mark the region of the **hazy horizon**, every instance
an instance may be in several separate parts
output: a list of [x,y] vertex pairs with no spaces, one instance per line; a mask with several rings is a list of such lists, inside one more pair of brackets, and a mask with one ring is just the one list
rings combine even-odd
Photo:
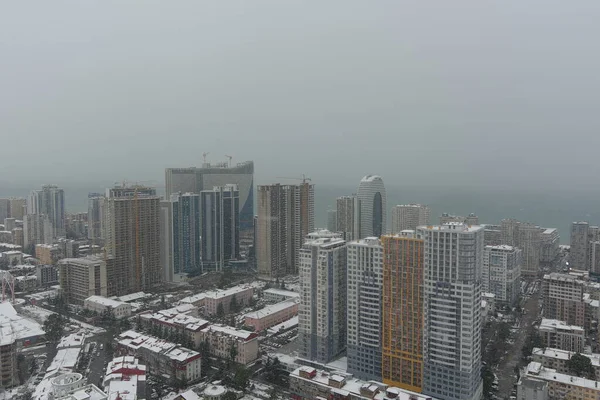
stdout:
[[382,175],[387,184],[527,189],[584,190],[600,175],[600,164],[595,161],[600,141],[600,122],[597,117],[600,57],[593,38],[600,36],[600,4],[596,1],[506,1],[496,4],[470,0],[441,3],[380,1],[284,2],[270,0],[215,2],[177,1],[75,2],[58,1],[36,3],[36,13],[24,2],[5,3],[0,19],[0,50],[4,56],[0,68],[0,130],[3,140],[0,185],[76,182],[162,181],[165,167],[201,165],[203,151],[211,162],[224,161],[229,153],[235,162],[256,160],[256,176],[268,183],[280,176],[310,176],[315,181],[352,185],[367,173]]

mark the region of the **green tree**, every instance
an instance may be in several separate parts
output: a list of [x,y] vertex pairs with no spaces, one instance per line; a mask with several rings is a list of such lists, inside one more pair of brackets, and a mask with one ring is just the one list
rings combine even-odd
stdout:
[[230,391],[229,391],[223,396],[223,400],[237,400],[237,396],[234,392]]
[[510,326],[508,323],[504,322],[500,324],[498,331],[498,338],[502,341],[506,341],[510,336]]
[[239,312],[238,311],[239,306],[238,304],[236,295],[234,294],[231,299],[230,302],[229,311],[233,313]]
[[236,360],[238,354],[238,350],[237,347],[233,341],[232,341],[230,346],[229,353],[229,363],[234,363]]
[[222,318],[224,315],[225,314],[223,305],[224,304],[220,303],[219,304],[217,307],[216,314],[218,318]]
[[490,368],[487,365],[482,368],[481,376],[482,374],[483,386],[483,390],[484,398],[487,399],[491,399],[493,395],[492,391],[492,387],[494,379],[494,375]]
[[199,348],[199,352],[201,356],[201,365],[202,371],[206,374],[208,374],[208,372],[211,368],[210,349],[208,341],[202,341],[200,344]]
[[46,333],[46,339],[52,343],[57,343],[61,338],[63,334],[64,330],[64,319],[58,314],[51,314],[44,323],[44,330]]
[[576,353],[567,361],[566,365],[569,371],[580,377],[584,377],[590,379],[595,379],[595,373],[594,368],[590,359],[584,355]]
[[532,356],[533,348],[541,348],[545,346],[543,339],[536,331],[531,331],[527,337],[524,344],[522,348],[522,356],[525,358]]
[[251,371],[242,365],[238,365],[235,372],[233,379],[233,385],[236,389],[240,390],[244,390],[248,387],[249,380],[251,373]]

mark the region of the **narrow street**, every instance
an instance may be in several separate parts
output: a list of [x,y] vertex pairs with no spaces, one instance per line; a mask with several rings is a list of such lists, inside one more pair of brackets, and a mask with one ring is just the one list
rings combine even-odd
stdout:
[[514,335],[514,342],[510,347],[506,355],[499,364],[495,372],[499,379],[498,394],[500,398],[508,398],[516,382],[515,367],[519,365],[522,355],[521,351],[529,331],[532,325],[538,316],[539,312],[539,308],[540,290],[528,298],[523,306],[526,313],[520,317],[518,330]]

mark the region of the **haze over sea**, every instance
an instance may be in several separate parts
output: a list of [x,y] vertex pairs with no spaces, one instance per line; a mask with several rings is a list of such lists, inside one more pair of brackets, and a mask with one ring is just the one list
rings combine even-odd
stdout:
[[[486,187],[460,187],[450,186],[442,187],[406,185],[402,186],[386,183],[388,212],[388,229],[391,223],[391,206],[397,204],[417,203],[428,204],[432,211],[432,223],[437,223],[439,215],[444,212],[460,215],[466,215],[472,212],[478,215],[481,223],[498,223],[501,219],[510,217],[534,223],[544,227],[554,227],[559,229],[562,244],[569,244],[570,224],[574,221],[585,220],[593,224],[600,224],[600,213],[598,205],[598,193],[591,190],[563,190],[558,187],[554,189],[497,189]],[[315,227],[327,227],[327,209],[335,209],[335,198],[344,195],[350,195],[356,192],[358,186],[327,184],[316,181],[315,194]],[[103,192],[106,187],[112,186],[115,182],[103,182],[84,184],[69,182],[53,182],[65,189],[67,212],[87,212],[87,196],[89,192]],[[0,197],[15,196],[26,197],[37,185],[0,182]],[[158,194],[164,194],[164,183],[159,181],[153,182],[146,181],[141,183],[157,187]]]

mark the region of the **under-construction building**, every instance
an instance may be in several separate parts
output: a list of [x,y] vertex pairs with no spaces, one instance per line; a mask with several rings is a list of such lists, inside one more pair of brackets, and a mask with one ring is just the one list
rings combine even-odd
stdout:
[[121,295],[146,289],[163,280],[163,273],[160,260],[160,200],[154,188],[139,186],[125,186],[106,189],[105,225],[106,229],[106,239],[105,250],[107,258],[112,258],[112,262],[107,264],[107,288],[108,296]]
[[423,328],[424,324],[423,315],[423,240],[416,237],[414,231],[403,231],[398,234],[382,236],[383,258],[382,355],[382,377],[384,383],[421,393],[423,385]]

